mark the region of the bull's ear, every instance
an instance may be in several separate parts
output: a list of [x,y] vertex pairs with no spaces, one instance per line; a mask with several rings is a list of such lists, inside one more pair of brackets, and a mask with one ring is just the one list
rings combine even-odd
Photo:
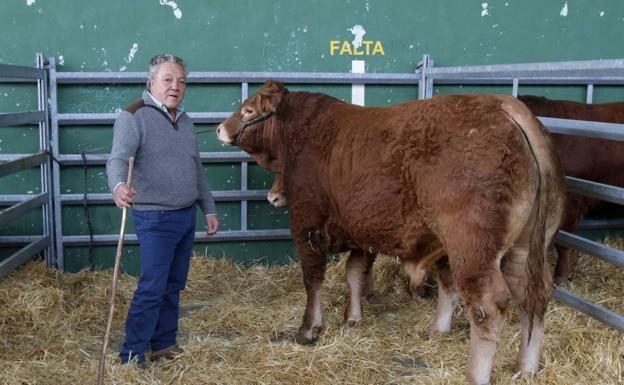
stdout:
[[268,80],[263,86],[260,91],[260,93],[263,97],[263,111],[271,111],[275,112],[282,100],[284,95],[288,93],[288,89],[284,87],[283,83],[275,80]]

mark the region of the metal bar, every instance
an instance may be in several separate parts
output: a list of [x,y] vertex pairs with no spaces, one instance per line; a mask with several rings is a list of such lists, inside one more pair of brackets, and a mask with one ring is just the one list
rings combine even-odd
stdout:
[[47,153],[37,153],[37,154],[25,156],[0,164],[0,177],[8,175],[27,169],[37,166],[47,161],[48,157]]
[[[66,113],[57,115],[57,121],[59,125],[112,125],[117,117],[118,113]],[[188,114],[193,123],[201,124],[208,123],[220,123],[229,117],[233,113],[229,112],[189,112]]]
[[0,236],[0,244],[4,247],[14,247],[18,246],[22,247],[28,244],[36,241],[42,238],[42,235],[12,235],[10,236]]
[[11,206],[22,202],[33,197],[33,195],[31,194],[13,194],[9,195],[0,195],[0,206]]
[[574,308],[585,314],[602,322],[624,333],[624,316],[620,314],[604,308],[588,301],[585,299],[575,295],[563,288],[556,286],[553,295],[558,301]]
[[[249,201],[247,200],[260,201],[265,200],[268,190],[250,190],[244,191],[234,190],[232,191],[213,191],[212,193],[215,201]],[[103,193],[101,194],[87,194],[87,199],[90,204],[113,204],[112,194],[108,193]],[[68,205],[76,205],[83,204],[83,194],[62,194],[61,199],[62,203]]]
[[[248,226],[248,204],[247,200],[241,200],[240,204],[241,210],[241,226],[240,231],[246,231]],[[248,162],[241,162],[241,192],[247,192],[248,186]]]
[[[50,144],[49,135],[48,100],[48,83],[47,72],[44,70],[44,77],[37,81],[38,99],[38,109],[44,112],[45,118],[39,124],[39,147],[41,152],[49,153]],[[49,162],[43,162],[40,169],[41,191],[46,194],[46,198],[42,208],[42,231],[44,236],[50,236],[53,227],[52,212],[53,209],[51,192],[52,188],[51,181],[51,167]],[[55,266],[55,257],[53,244],[55,239],[50,238],[51,241],[49,246],[44,249],[44,258],[48,267]],[[46,64],[42,53],[36,53],[36,64],[37,68],[44,69]]]
[[[211,237],[207,237],[205,232],[195,232],[195,238],[196,242],[240,241],[263,240],[273,240],[290,239],[290,229],[274,229],[272,230],[258,230],[236,231],[220,231]],[[66,246],[76,246],[89,244],[89,236],[63,236],[63,244]],[[95,235],[93,238],[95,245],[115,245],[118,240],[118,235]],[[126,244],[138,244],[136,234],[126,234],[125,241]]]
[[[187,83],[263,83],[270,78],[288,83],[331,84],[349,84],[353,83],[360,84],[418,84],[420,73],[372,73],[362,74],[315,72],[190,72],[187,77]],[[57,77],[58,84],[112,84],[145,83],[147,75],[143,72],[58,72]]]
[[[203,163],[224,163],[248,161],[253,161],[253,158],[246,153],[241,151],[234,151],[230,152],[200,152],[200,158]],[[65,155],[59,155],[57,158],[62,165],[82,165],[83,163],[81,155],[75,154],[69,154]],[[88,165],[104,165],[109,157],[109,154],[88,154],[86,157]]]
[[0,225],[5,224],[13,220],[18,218],[27,213],[46,204],[49,198],[49,194],[46,192],[33,196],[29,199],[21,202],[6,209],[0,212]]
[[532,77],[524,78],[515,74],[504,77],[486,77],[482,76],[476,77],[459,77],[437,78],[427,77],[431,81],[435,80],[435,83],[439,85],[512,85],[514,77],[522,81],[523,85],[585,85],[589,83],[597,85],[624,85],[624,77],[586,77],[554,78],[549,76],[541,77]]
[[578,226],[578,230],[593,230],[616,229],[624,229],[624,219],[605,219],[597,220],[591,219],[593,220],[582,220]]
[[562,119],[543,117],[538,117],[541,122],[548,128],[550,132],[563,134],[585,136],[603,139],[624,141],[624,124],[620,124],[599,122],[586,121],[566,119]]
[[617,187],[587,180],[566,176],[565,180],[568,192],[577,193],[586,196],[614,203],[624,205],[624,188]]
[[[52,162],[52,185],[56,187],[51,191],[53,192],[54,242],[56,265],[60,271],[64,271],[64,251],[62,239],[63,230],[62,229],[62,212],[60,182],[60,165],[56,162]],[[59,159],[59,139],[58,108],[58,99],[57,76],[55,58],[51,57],[49,61],[50,106],[51,126],[51,152],[56,159]]]
[[36,240],[14,253],[6,259],[0,262],[0,277],[4,277],[33,257],[50,245],[50,236],[41,236]]
[[595,256],[603,260],[624,269],[624,252],[605,246],[601,244],[564,231],[560,230],[555,237],[556,243],[566,247],[573,248]]
[[32,80],[43,79],[45,76],[45,70],[40,68],[21,66],[12,65],[0,64],[0,77],[3,81],[22,80]]
[[444,67],[432,68],[428,70],[428,76],[438,79],[456,77],[468,77],[472,78],[479,77],[487,78],[507,76],[511,76],[519,78],[538,77],[543,77],[547,76],[551,78],[566,77],[590,77],[611,76],[622,78],[622,71],[624,68],[624,59],[611,59],[609,60],[600,60],[556,62],[484,65],[466,66]]
[[15,126],[29,124],[35,124],[40,122],[46,118],[45,111],[29,111],[27,112],[5,113],[0,113],[0,127],[5,126]]

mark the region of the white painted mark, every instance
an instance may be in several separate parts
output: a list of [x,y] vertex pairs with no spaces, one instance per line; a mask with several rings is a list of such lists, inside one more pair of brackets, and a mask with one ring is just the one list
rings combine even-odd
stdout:
[[163,5],[165,5],[171,7],[173,10],[174,15],[177,19],[181,19],[182,17],[182,12],[175,1],[161,0],[160,0],[160,4]]
[[603,11],[600,12],[600,17],[603,17],[605,14],[605,12]]
[[63,55],[59,55],[58,58],[59,63],[57,63],[61,66],[65,65],[64,64],[64,57]]
[[135,55],[138,50],[138,44],[134,42],[127,57],[124,59],[126,63],[131,63]]
[[481,4],[482,9],[481,12],[481,17],[488,16],[489,16],[488,5],[488,4],[489,3],[485,2]]
[[35,0],[26,0],[26,1],[27,6],[31,6],[37,1]]
[[560,14],[563,17],[567,17],[568,13],[568,3],[567,0],[564,4],[563,8],[561,9]]
[[[353,84],[352,87],[352,96],[351,103],[356,105],[365,106],[365,89],[363,84]],[[365,73],[365,61],[361,60],[352,60],[352,68],[351,73]]]
[[355,25],[351,28],[346,29],[353,34],[354,34],[354,39],[352,42],[352,44],[354,48],[358,48],[362,46],[363,42],[363,37],[366,33],[362,25]]

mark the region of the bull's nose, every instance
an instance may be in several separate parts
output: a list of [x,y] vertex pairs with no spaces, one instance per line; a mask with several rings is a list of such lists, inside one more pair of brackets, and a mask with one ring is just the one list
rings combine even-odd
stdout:
[[216,128],[216,133],[218,137],[220,134],[221,129],[221,125],[220,125]]

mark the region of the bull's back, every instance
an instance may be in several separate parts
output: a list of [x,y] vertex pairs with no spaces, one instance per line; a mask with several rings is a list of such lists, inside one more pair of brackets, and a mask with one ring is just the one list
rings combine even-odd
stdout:
[[[531,180],[533,159],[521,133],[505,111],[499,98],[488,95],[439,96],[431,100],[406,103],[386,108],[341,107],[331,122],[337,129],[325,164],[329,194],[345,226],[362,234],[362,239],[372,236],[366,224],[382,229],[391,239],[393,229],[409,226],[418,231],[426,231],[435,225],[433,216],[457,206],[482,205],[484,200],[491,208],[492,216],[505,217],[506,203],[515,195],[527,200],[534,200]],[[391,242],[400,243],[403,239],[395,239]]]

